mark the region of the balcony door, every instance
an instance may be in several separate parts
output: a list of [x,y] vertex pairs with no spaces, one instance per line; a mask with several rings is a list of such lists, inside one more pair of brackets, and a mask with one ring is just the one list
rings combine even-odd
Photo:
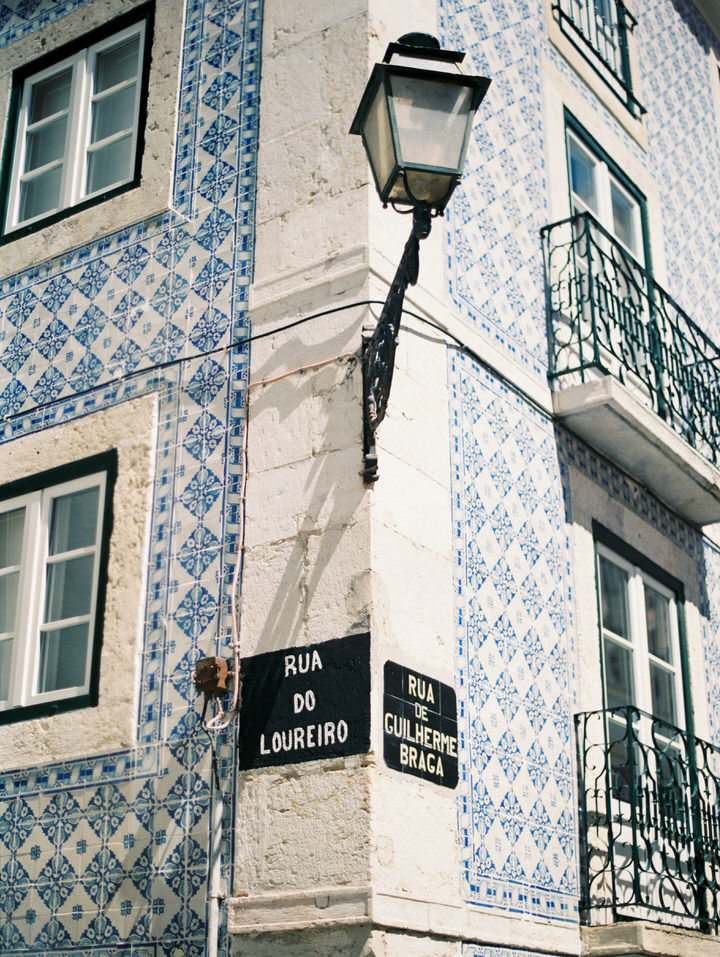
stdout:
[[634,901],[625,914],[640,919],[665,909],[668,893],[688,915],[696,913],[695,885],[697,818],[694,795],[695,761],[694,746],[685,726],[680,626],[681,586],[646,558],[596,526],[596,554],[605,711],[605,772],[607,776],[607,840],[613,851],[617,900]]
[[672,727],[683,727],[684,716],[677,603],[674,592],[641,568],[598,542],[597,553],[606,708],[611,709],[631,705]]
[[567,134],[568,163],[572,210],[573,214],[588,212],[626,249],[637,262],[644,266],[643,234],[641,201],[623,184],[607,162],[574,132],[569,128]]
[[642,403],[652,403],[653,390],[662,376],[662,360],[656,354],[659,338],[653,321],[652,294],[648,281],[644,220],[644,198],[622,171],[568,114],[566,118],[566,142],[570,207],[573,215],[572,235],[576,292],[577,324],[571,333],[577,340],[579,353],[584,362],[592,355],[592,364],[602,372],[613,375],[630,388]]

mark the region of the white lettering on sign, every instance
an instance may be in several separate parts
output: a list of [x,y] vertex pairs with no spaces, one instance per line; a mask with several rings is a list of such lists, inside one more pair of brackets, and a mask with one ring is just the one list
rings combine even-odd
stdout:
[[316,649],[311,652],[300,652],[286,655],[284,660],[285,664],[285,669],[284,678],[300,674],[306,674],[312,671],[322,670],[322,662],[318,651]]
[[384,718],[384,729],[386,734],[417,745],[423,748],[446,754],[451,757],[457,757],[457,739],[454,735],[450,735],[439,731],[417,721],[413,721],[409,718],[400,716],[390,712],[386,712]]
[[411,674],[407,676],[408,689],[408,693],[429,704],[434,704],[435,700],[431,682]]
[[400,761],[401,765],[440,776],[444,773],[441,756],[435,754],[431,751],[427,753],[423,750],[407,744],[401,741],[400,748]]
[[293,710],[296,715],[304,710],[311,711],[315,710],[316,701],[314,693],[310,688],[304,694],[300,693],[295,693],[293,697]]
[[349,730],[347,722],[342,719],[336,722],[332,721],[275,731],[267,738],[265,733],[260,734],[260,753],[263,755],[285,753],[332,745],[337,742],[344,743],[347,739]]

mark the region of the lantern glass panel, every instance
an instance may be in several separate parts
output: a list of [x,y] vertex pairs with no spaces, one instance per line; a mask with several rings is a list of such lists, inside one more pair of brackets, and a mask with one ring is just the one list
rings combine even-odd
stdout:
[[391,84],[393,105],[399,140],[400,158],[401,164],[431,166],[460,173],[462,165],[468,116],[472,108],[473,88],[421,77],[391,76]]
[[395,159],[392,138],[392,134],[384,86],[381,82],[377,90],[363,127],[363,133],[366,147],[374,174],[377,181],[378,190],[382,194],[395,165]]

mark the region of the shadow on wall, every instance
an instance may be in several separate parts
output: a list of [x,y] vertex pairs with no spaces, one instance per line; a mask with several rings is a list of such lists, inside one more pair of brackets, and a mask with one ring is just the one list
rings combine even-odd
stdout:
[[[362,376],[360,363],[353,356],[339,359],[313,371],[296,372],[267,386],[258,385],[251,393],[248,460],[253,511],[249,514],[248,539],[253,552],[244,575],[256,578],[250,590],[256,596],[262,575],[271,593],[252,634],[253,654],[337,637],[369,628],[369,535],[367,524],[357,521],[367,494],[362,479],[361,398]],[[254,380],[273,379],[279,369],[294,369],[308,348],[294,339],[281,345],[254,374]],[[347,329],[323,343],[324,356],[341,356],[347,348]],[[333,620],[338,622],[339,633],[326,634],[315,629],[316,622],[326,629]],[[356,340],[360,343],[359,325]]]

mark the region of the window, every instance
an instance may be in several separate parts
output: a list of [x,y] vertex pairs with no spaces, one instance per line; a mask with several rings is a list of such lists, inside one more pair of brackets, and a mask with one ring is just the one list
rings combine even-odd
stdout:
[[111,498],[116,469],[116,456],[110,452],[0,488],[0,719],[15,719],[18,709],[27,709],[22,715],[29,717],[47,714],[62,707],[87,705],[96,701],[102,615],[104,600],[108,542],[111,523]]
[[631,390],[638,400],[650,406],[659,401],[657,387],[663,376],[661,334],[652,310],[653,293],[649,265],[649,247],[645,241],[644,197],[603,150],[570,115],[566,112],[566,139],[570,203],[572,216],[568,238],[571,243],[575,290],[572,295],[570,321],[576,323],[572,336],[578,345],[575,357],[614,376]]
[[642,197],[611,163],[598,152],[593,151],[591,144],[573,128],[567,128],[567,148],[572,214],[588,212],[643,265],[644,259]]
[[616,795],[624,799],[638,787],[632,782],[649,774],[669,800],[682,777],[681,730],[685,723],[679,615],[682,590],[680,584],[601,527],[595,526],[596,553],[605,702],[609,753]]
[[4,229],[6,233],[44,221],[133,184],[138,178],[143,109],[146,96],[144,66],[148,27],[147,17],[70,53],[64,47],[50,64],[15,77],[16,120],[11,146]]
[[683,717],[677,606],[674,593],[638,566],[632,564],[603,545],[598,543],[598,579],[601,603],[601,617],[606,703],[609,708],[632,705],[673,726],[682,725]]

